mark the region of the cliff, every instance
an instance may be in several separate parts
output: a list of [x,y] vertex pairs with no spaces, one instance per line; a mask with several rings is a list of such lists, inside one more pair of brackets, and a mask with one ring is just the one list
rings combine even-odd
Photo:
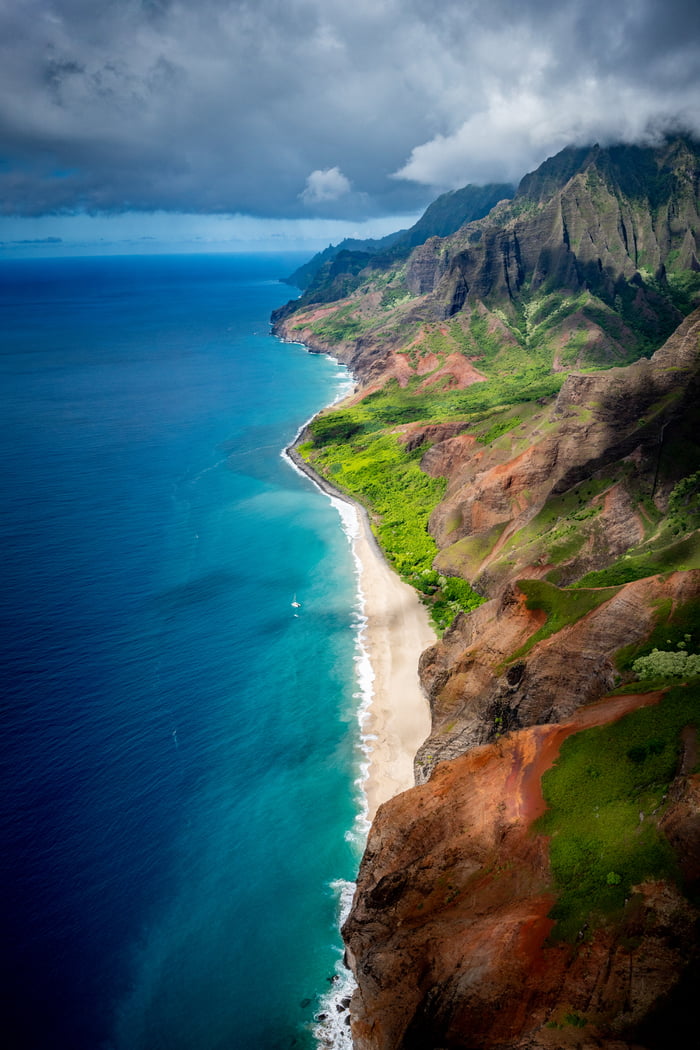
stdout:
[[498,358],[508,346],[519,346],[531,357],[557,370],[628,363],[657,349],[693,307],[700,284],[700,148],[692,139],[676,138],[655,149],[633,146],[566,150],[523,179],[513,200],[500,202],[484,218],[468,222],[449,237],[431,237],[389,268],[374,271],[368,259],[346,252],[348,281],[337,272],[338,283],[331,296],[296,300],[272,315],[280,335],[322,346],[359,341],[365,352],[355,356],[353,366],[364,380],[366,354],[372,349],[372,375],[395,375],[395,354],[427,347],[441,357],[452,351],[483,359]]
[[371,830],[344,936],[358,986],[350,1010],[356,1050],[526,1050],[565,1047],[662,1050],[694,1028],[693,990],[699,974],[700,780],[697,741],[700,707],[700,449],[697,427],[700,362],[699,153],[696,143],[681,137],[656,148],[567,149],[523,180],[515,197],[445,238],[431,238],[381,276],[367,270],[346,299],[277,316],[278,333],[333,353],[351,366],[360,384],[354,396],[314,420],[298,451],[314,469],[365,505],[379,541],[398,572],[421,592],[443,637],[417,659],[432,715],[432,732],[416,756],[416,787],[382,806]]
[[500,200],[513,197],[514,187],[508,184],[490,184],[485,186],[470,185],[444,193],[429,205],[425,212],[410,229],[395,232],[379,239],[346,239],[336,246],[331,245],[315,256],[286,279],[286,283],[295,285],[304,291],[301,301],[288,304],[295,309],[308,303],[331,301],[348,293],[350,281],[353,287],[361,282],[354,277],[368,266],[377,270],[388,269],[396,260],[406,258],[413,248],[434,236],[444,237],[456,231],[466,223],[484,217]]
[[[540,782],[568,735],[621,718],[623,713],[659,702],[655,693],[602,700],[559,724],[532,727],[509,735],[497,745],[485,745],[438,767],[430,782],[392,800],[381,809],[374,824],[360,871],[354,909],[344,929],[349,959],[360,985],[351,1008],[356,1049],[450,1047],[625,1047],[631,1044],[669,1047],[669,1032],[681,1033],[683,974],[689,984],[697,961],[697,911],[672,881],[652,877],[638,883],[605,923],[595,925],[589,912],[571,942],[553,938],[552,907],[555,901],[548,842],[533,826],[544,808]],[[693,876],[698,878],[698,810],[700,782],[679,771],[670,790],[673,800],[663,816],[664,828],[684,827],[676,843],[693,852]],[[669,1008],[661,1040],[648,1040],[644,1025],[652,1032],[653,1013],[661,1001]],[[671,999],[674,989],[682,992],[674,1006]],[[659,822],[658,814],[644,815],[645,819]]]
[[[696,890],[700,869],[700,781],[697,751],[700,687],[691,685],[670,701],[667,688],[611,695],[630,675],[633,658],[663,634],[663,647],[674,647],[700,615],[700,567],[661,572],[637,567],[629,548],[644,545],[645,524],[633,488],[657,483],[657,497],[668,505],[669,472],[659,468],[661,435],[670,442],[696,414],[700,342],[700,310],[650,360],[599,375],[570,375],[547,414],[537,420],[526,451],[468,446],[455,456],[455,436],[434,443],[423,464],[449,472],[447,495],[433,514],[434,532],[459,509],[460,532],[470,537],[475,518],[459,502],[482,508],[478,525],[490,535],[498,524],[500,550],[473,542],[471,566],[495,596],[468,615],[460,614],[439,643],[421,655],[420,674],[431,704],[432,732],[415,759],[417,787],[383,806],[372,828],[345,937],[359,988],[351,1009],[357,1050],[424,1047],[668,1047],[666,1025],[679,1026],[698,961]],[[573,829],[553,827],[575,856],[569,870],[550,854],[550,839],[538,825],[546,809],[541,783],[567,737],[653,705],[676,703],[678,711],[630,729],[617,746],[594,738],[587,755],[608,746],[608,761],[630,768],[598,798],[588,777],[605,775],[605,767],[574,776],[572,791],[584,801]],[[580,545],[570,543],[566,577],[596,565],[609,573],[592,588],[563,589],[550,582],[552,540],[532,526],[561,493],[573,494],[572,520],[582,531]],[[668,755],[666,770],[637,768],[636,753],[659,746]],[[596,483],[599,514],[581,517],[580,486]],[[674,559],[661,527],[647,547],[668,568]],[[698,532],[684,539],[683,562],[700,566]],[[466,558],[462,538],[438,553],[437,562]],[[596,836],[590,824],[615,821],[615,843]],[[640,829],[654,838],[648,857],[636,858]],[[493,571],[512,536],[505,572]],[[638,423],[640,412],[655,420],[653,435]],[[568,898],[570,911],[557,923],[557,903]],[[587,879],[594,885],[577,899]],[[515,542],[525,528],[527,542]]]

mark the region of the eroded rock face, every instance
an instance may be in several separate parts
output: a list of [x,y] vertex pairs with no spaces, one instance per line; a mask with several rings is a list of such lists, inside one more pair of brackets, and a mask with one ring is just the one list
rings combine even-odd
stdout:
[[[652,163],[660,168],[668,164],[667,200],[652,203],[651,195],[640,208],[638,195],[630,186],[630,166],[644,165],[641,154],[634,157],[598,150],[564,151],[522,181],[513,206],[495,209],[490,215],[465,227],[445,243],[426,242],[416,263],[415,290],[432,296],[446,318],[473,302],[507,304],[518,300],[525,285],[531,293],[545,286],[571,290],[590,289],[610,302],[623,286],[636,293],[634,308],[661,337],[681,321],[680,313],[640,276],[640,269],[661,274],[672,250],[688,269],[697,268],[700,249],[698,230],[697,160],[687,144],[679,143],[667,153],[661,150]],[[621,349],[600,330],[601,344],[613,364]],[[560,168],[555,177],[552,166]]]
[[685,602],[700,595],[700,570],[675,573],[665,580],[657,576],[627,584],[586,616],[536,645],[526,656],[503,669],[505,659],[520,648],[545,620],[544,613],[527,610],[524,595],[511,586],[501,598],[487,603],[468,616],[460,616],[441,641],[421,654],[419,675],[431,706],[432,732],[415,756],[416,783],[425,783],[438,762],[454,758],[472,747],[484,744],[505,732],[525,726],[557,722],[568,718],[579,708],[605,695],[615,683],[613,656],[622,646],[643,640],[653,627],[660,602]]
[[[354,907],[343,932],[359,987],[350,1006],[355,1050],[423,1050],[426,1046],[471,1050],[588,1046],[629,1047],[624,1035],[642,1022],[658,998],[673,989],[695,949],[696,914],[676,888],[663,882],[638,886],[620,924],[599,930],[575,946],[546,942],[553,923],[547,918],[552,902],[547,840],[532,833],[531,824],[544,809],[539,782],[569,732],[618,718],[635,707],[656,702],[658,695],[618,697],[590,706],[562,724],[528,728],[437,767],[430,781],[382,805],[375,820],[359,875]],[[587,1018],[585,1037],[561,1024],[567,1014]],[[689,805],[687,791],[678,802]]]
[[[700,883],[700,774],[679,777],[674,786],[671,796],[671,803],[662,820],[661,827],[679,859],[680,866],[687,884],[691,888],[696,888]],[[697,737],[697,729],[689,727],[684,736],[686,741],[693,736]],[[691,769],[697,764],[697,742],[691,745],[696,757],[692,764],[688,763]]]
[[[700,344],[700,313],[697,309],[650,360],[596,374],[570,374],[553,404],[547,405],[529,422],[488,445],[481,444],[471,433],[438,436],[420,464],[428,474],[448,477],[447,495],[431,516],[430,529],[441,549],[435,567],[448,574],[468,576],[482,593],[492,597],[517,578],[544,576],[554,567],[547,559],[556,557],[561,585],[579,578],[587,571],[604,567],[641,541],[645,526],[631,494],[641,483],[658,498],[664,495],[656,487],[659,458],[678,421],[686,419],[698,397],[698,359]],[[590,521],[570,522],[581,542],[558,555],[552,532],[539,542],[526,531],[547,502],[592,478],[607,479],[600,497],[588,498]]]
[[406,283],[411,292],[415,295],[422,295],[432,290],[445,272],[445,259],[437,250],[440,243],[440,238],[435,237],[430,239],[423,245],[416,248],[411,255],[407,269]]
[[[651,361],[613,372],[609,388],[600,376],[570,376],[554,406],[544,407],[540,439],[509,457],[504,444],[485,447],[470,433],[414,428],[414,441],[432,443],[422,464],[432,472],[449,476],[447,496],[433,520],[440,543],[459,532],[460,540],[445,544],[436,562],[444,570],[474,537],[489,536],[489,542],[470,550],[492,599],[454,624],[420,659],[420,676],[431,705],[433,731],[416,756],[416,787],[380,808],[360,870],[356,899],[343,933],[359,987],[350,1009],[356,1050],[557,1050],[666,1048],[653,1019],[661,1002],[670,1001],[698,964],[698,913],[674,884],[659,882],[636,886],[621,919],[593,931],[583,930],[575,946],[548,942],[553,892],[547,840],[533,833],[532,823],[543,810],[541,779],[568,733],[616,718],[657,696],[608,696],[615,683],[614,653],[649,636],[661,607],[673,607],[700,596],[700,569],[648,577],[611,589],[606,601],[529,649],[526,643],[545,622],[545,613],[529,608],[515,579],[545,577],[553,567],[542,559],[530,564],[512,548],[512,576],[493,571],[509,539],[533,520],[540,508],[603,465],[623,462],[651,485],[662,436],[693,404],[700,320],[698,311]],[[691,726],[684,732],[682,761],[659,827],[678,856],[688,886],[700,877],[700,777],[692,773],[697,759],[697,734]],[[614,481],[589,500],[597,530],[568,566],[575,579],[586,566],[605,565],[643,537],[645,525],[624,481]],[[656,419],[646,436],[637,433],[642,411]]]

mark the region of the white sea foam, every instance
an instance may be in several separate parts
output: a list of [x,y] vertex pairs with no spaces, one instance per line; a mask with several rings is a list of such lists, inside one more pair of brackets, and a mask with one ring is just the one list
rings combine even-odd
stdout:
[[[339,956],[331,982],[331,988],[319,999],[319,1009],[312,1026],[312,1031],[319,1047],[324,1050],[352,1050],[352,1041],[349,1023],[349,1002],[356,986],[351,972],[345,967],[342,956]],[[338,924],[340,928],[349,914],[355,889],[355,883],[339,879],[331,884],[331,888],[337,897],[338,907]]]
[[[373,742],[378,738],[365,730],[374,696],[374,673],[366,643],[367,619],[365,609],[365,597],[361,585],[361,566],[356,547],[361,528],[358,507],[342,498],[334,495],[319,486],[339,514],[343,530],[350,544],[354,562],[357,596],[351,628],[355,633],[354,669],[359,690],[352,695],[357,702],[356,716],[359,730],[357,767],[358,775],[355,780],[357,813],[353,826],[346,832],[345,839],[356,849],[358,861],[364,848],[370,827],[369,812],[366,788]],[[356,985],[353,975],[344,965],[343,958],[339,954],[331,987],[319,1000],[319,1009],[312,1029],[320,1050],[352,1050],[348,1005]],[[356,884],[338,879],[331,887],[338,896],[338,924],[339,930],[349,913]],[[333,403],[340,401],[355,387],[349,373],[340,372],[339,377],[346,379]],[[298,473],[304,474],[285,449],[281,454]],[[312,420],[308,419],[295,434],[295,442]]]
[[[356,632],[354,662],[358,691],[352,695],[357,702],[356,711],[359,731],[358,752],[358,775],[355,780],[357,813],[353,826],[346,833],[346,840],[353,845],[359,858],[365,845],[370,826],[366,787],[373,742],[378,738],[365,730],[374,696],[375,677],[366,643],[367,618],[365,612],[365,596],[361,588],[360,562],[355,545],[360,533],[359,509],[339,498],[329,496],[339,514],[344,531],[350,543],[354,561],[357,591],[357,598],[353,628]],[[337,962],[332,987],[320,1000],[319,1009],[313,1031],[319,1050],[352,1050],[352,1040],[349,1022],[349,1002],[357,983],[340,958]],[[350,913],[355,887],[354,883],[339,880],[333,885],[339,896],[339,928]]]
[[[357,596],[351,629],[355,631],[355,650],[353,658],[358,690],[352,694],[357,703],[356,711],[359,731],[358,752],[358,766],[359,774],[355,780],[357,813],[353,826],[345,833],[345,838],[354,848],[359,859],[364,848],[370,825],[365,787],[368,775],[372,736],[363,732],[374,694],[374,674],[366,644],[366,632],[365,597],[360,584],[360,564],[356,549],[356,542],[360,533],[360,522],[357,508],[343,499],[329,495],[329,499],[339,514],[343,530],[351,546],[355,569]],[[319,1008],[312,1030],[320,1050],[352,1050],[352,1041],[349,1019],[349,1002],[357,984],[340,956],[336,963],[331,988],[319,999]],[[355,883],[337,879],[331,886],[338,896],[338,924],[339,930],[349,914],[355,889]]]
[[[338,403],[355,390],[356,385],[349,370],[329,354],[321,355],[322,357],[334,366],[340,369],[334,378],[338,379],[338,390],[333,400],[328,407]],[[293,445],[318,413],[313,414],[298,429],[291,444]],[[294,464],[286,448],[281,451],[280,455],[290,463],[298,473],[305,473]],[[295,343],[294,345],[304,346],[304,344]],[[292,342],[288,340],[280,340],[284,342]]]

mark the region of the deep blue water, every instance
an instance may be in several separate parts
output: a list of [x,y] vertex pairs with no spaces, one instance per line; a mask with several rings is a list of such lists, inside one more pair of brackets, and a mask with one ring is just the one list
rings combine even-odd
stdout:
[[355,818],[357,762],[353,661],[357,613],[351,554],[335,509],[279,456],[303,420],[335,397],[344,381],[339,366],[269,335],[268,313],[291,293],[275,279],[299,265],[300,257],[180,256],[0,262],[1,475],[2,785],[3,942],[4,1044],[14,1050],[262,1050],[313,1045],[308,1027],[339,954],[335,879],[352,877],[358,857],[345,835]]

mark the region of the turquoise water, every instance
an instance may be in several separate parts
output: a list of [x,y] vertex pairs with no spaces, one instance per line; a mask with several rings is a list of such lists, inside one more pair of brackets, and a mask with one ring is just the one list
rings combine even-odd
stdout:
[[336,508],[279,455],[305,419],[348,387],[342,367],[269,335],[268,314],[290,294],[276,279],[303,261],[298,257],[198,256],[39,260],[0,264],[0,366],[2,370],[2,633],[4,648],[2,839],[5,984],[13,1049],[206,1050],[313,1046],[312,1021],[339,961],[338,888],[356,869],[358,844],[348,832],[356,818],[359,761],[355,664],[359,620],[351,551]]

